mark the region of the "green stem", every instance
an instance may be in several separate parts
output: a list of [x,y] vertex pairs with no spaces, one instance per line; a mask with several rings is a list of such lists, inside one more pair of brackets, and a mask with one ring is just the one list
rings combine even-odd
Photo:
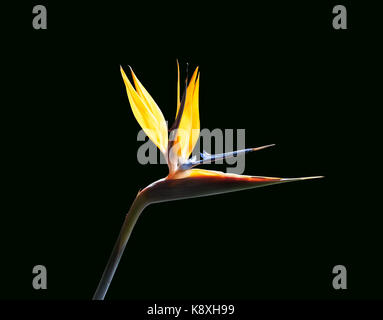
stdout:
[[100,281],[92,300],[103,300],[106,294],[114,275],[126,245],[133,229],[141,213],[144,209],[149,203],[144,197],[142,193],[138,193],[126,217],[122,226],[121,230],[110,257]]

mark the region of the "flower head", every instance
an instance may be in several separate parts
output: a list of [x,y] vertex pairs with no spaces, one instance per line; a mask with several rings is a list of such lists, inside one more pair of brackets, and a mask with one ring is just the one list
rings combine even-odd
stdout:
[[147,187],[142,191],[148,195],[151,203],[165,201],[223,193],[279,183],[317,178],[320,177],[288,178],[282,178],[242,175],[225,173],[217,171],[198,169],[192,169],[197,165],[241,154],[263,149],[273,145],[270,145],[214,155],[203,153],[201,161],[190,157],[199,137],[200,128],[199,109],[199,96],[200,74],[197,66],[190,80],[186,79],[186,83],[182,98],[180,92],[180,77],[179,66],[177,61],[178,76],[177,89],[177,106],[176,117],[172,126],[169,131],[163,114],[156,103],[138,79],[130,67],[135,88],[131,83],[121,66],[121,73],[126,87],[127,93],[132,110],[138,122],[147,135],[160,150],[166,159],[169,169],[169,175],[165,178],[157,181]]

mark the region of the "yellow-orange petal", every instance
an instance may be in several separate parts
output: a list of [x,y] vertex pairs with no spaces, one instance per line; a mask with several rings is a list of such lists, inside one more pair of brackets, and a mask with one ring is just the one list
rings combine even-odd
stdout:
[[189,148],[190,152],[189,155],[193,150],[196,144],[199,137],[200,131],[200,127],[199,106],[199,86],[200,74],[198,73],[196,81],[192,99],[192,131],[191,136],[189,142]]
[[180,106],[180,73],[178,59],[177,60],[177,76],[178,74],[177,81],[177,106],[176,117],[177,117]]
[[133,87],[121,66],[120,70],[126,87],[128,97],[134,116],[147,135],[160,150],[162,153],[166,154],[168,142],[168,134],[166,122],[160,109],[149,94],[136,77],[132,71],[133,80],[134,80],[137,92]]
[[181,159],[186,160],[190,155],[193,149],[195,144],[198,139],[200,126],[199,119],[199,106],[198,102],[199,86],[197,90],[195,90],[199,82],[197,78],[198,72],[198,66],[194,72],[189,84],[187,88],[186,95],[185,104],[180,123],[178,128],[176,137],[175,141],[179,144],[178,155]]

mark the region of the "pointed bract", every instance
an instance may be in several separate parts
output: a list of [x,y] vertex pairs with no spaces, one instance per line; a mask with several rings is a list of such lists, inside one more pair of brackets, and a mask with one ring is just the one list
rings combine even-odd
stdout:
[[297,178],[282,178],[242,175],[225,173],[217,171],[198,169],[192,169],[178,173],[170,178],[161,179],[153,183],[141,191],[150,203],[169,201],[182,199],[199,197],[225,193],[249,189],[287,182],[299,181],[311,179],[321,178],[321,176]]

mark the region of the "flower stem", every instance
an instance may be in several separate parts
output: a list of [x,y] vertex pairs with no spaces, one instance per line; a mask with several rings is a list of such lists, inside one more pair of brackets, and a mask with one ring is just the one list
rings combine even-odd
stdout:
[[122,226],[119,235],[100,281],[92,300],[103,300],[106,294],[114,275],[126,245],[133,229],[141,213],[148,204],[148,202],[145,198],[141,192],[139,192],[131,206]]

